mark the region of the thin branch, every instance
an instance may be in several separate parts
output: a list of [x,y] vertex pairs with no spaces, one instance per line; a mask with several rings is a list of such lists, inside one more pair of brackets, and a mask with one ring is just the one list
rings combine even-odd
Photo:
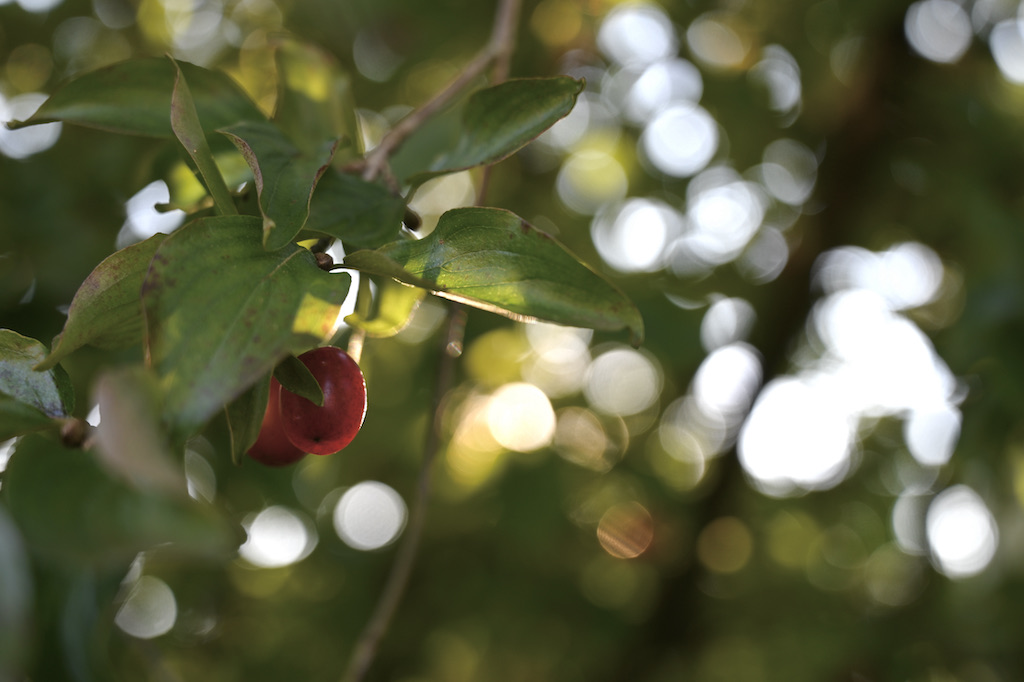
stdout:
[[513,50],[521,0],[500,0],[491,37],[486,46],[475,55],[452,82],[426,103],[403,118],[388,132],[377,146],[369,152],[363,164],[362,178],[371,182],[386,170],[389,159],[409,136],[417,130],[431,117],[440,111],[487,69],[493,63],[497,64],[496,75],[499,82],[507,77],[509,59]]
[[466,314],[461,304],[450,305],[448,328],[443,343],[433,403],[434,420],[425,440],[423,456],[408,524],[388,578],[375,609],[354,648],[343,682],[358,682],[362,680],[372,664],[382,639],[403,596],[418,552],[429,501],[433,464],[440,447],[442,426],[441,419],[444,398],[453,383],[455,371],[455,361],[461,353]]
[[[433,464],[441,445],[443,402],[454,380],[456,359],[461,355],[467,314],[463,305],[454,302],[449,304],[448,326],[443,344],[432,406],[434,418],[426,439],[409,521],[389,575],[375,609],[355,645],[343,682],[361,682],[372,664],[382,640],[405,592],[420,545],[430,494]],[[400,121],[367,157],[363,172],[363,179],[372,180],[387,169],[389,157],[410,134],[441,109],[494,62],[495,78],[499,82],[507,77],[510,58],[514,45],[521,0],[499,0],[494,26],[488,44],[463,70],[457,78],[429,102]],[[480,198],[486,186],[485,180]]]

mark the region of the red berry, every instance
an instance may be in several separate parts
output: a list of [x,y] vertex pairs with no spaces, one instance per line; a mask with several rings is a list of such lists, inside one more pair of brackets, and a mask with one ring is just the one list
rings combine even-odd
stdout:
[[310,401],[286,390],[281,390],[280,405],[283,432],[295,447],[312,454],[323,455],[335,453],[349,444],[357,434],[363,422],[367,405],[365,381],[358,364],[344,351],[331,345],[306,352],[299,357],[319,383],[323,393],[323,406],[319,407]]
[[306,452],[295,446],[287,437],[282,428],[280,405],[280,396],[283,389],[275,378],[271,378],[270,387],[270,392],[260,432],[256,441],[247,452],[250,457],[264,464],[272,466],[283,466],[296,462],[305,456]]

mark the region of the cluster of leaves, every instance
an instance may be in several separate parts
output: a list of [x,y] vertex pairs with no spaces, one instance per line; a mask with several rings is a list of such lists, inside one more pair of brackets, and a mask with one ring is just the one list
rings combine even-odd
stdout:
[[[74,295],[63,330],[50,347],[11,330],[0,330],[0,442],[20,436],[4,477],[3,490],[17,533],[0,510],[0,549],[14,548],[20,535],[33,552],[92,564],[125,566],[136,553],[164,542],[204,556],[229,554],[237,545],[236,530],[215,512],[188,499],[179,453],[184,443],[223,410],[226,415],[235,460],[256,440],[272,372],[292,389],[315,398],[318,388],[295,370],[294,355],[338,339],[336,322],[351,285],[350,268],[379,279],[375,301],[362,300],[347,323],[373,337],[396,333],[426,291],[517,319],[537,319],[607,330],[628,328],[636,342],[643,334],[637,309],[621,292],[550,237],[507,210],[481,207],[455,209],[443,214],[434,231],[419,240],[403,226],[407,203],[421,183],[438,175],[495,163],[513,153],[569,112],[584,84],[568,77],[514,80],[473,92],[452,115],[462,116],[457,139],[436,141],[437,152],[422,169],[378,180],[363,173],[360,132],[343,76],[327,58],[301,45],[281,45],[277,65],[282,86],[275,116],[269,119],[226,74],[163,58],[130,60],[79,77],[58,90],[31,118],[12,127],[59,121],[119,133],[163,138],[185,152],[182,158],[205,189],[197,196],[172,185],[171,205],[188,211],[188,222],[170,235],[158,234],[115,252],[96,267]],[[94,433],[73,417],[73,391],[60,362],[85,345],[111,350],[141,348],[144,364],[101,371],[92,391],[103,418]],[[340,240],[347,256],[337,267],[314,252]],[[24,621],[23,613],[0,621],[0,641],[10,641],[3,623]],[[309,80],[328,84],[321,93],[310,91]],[[0,664],[17,656],[0,649]],[[20,553],[0,551],[16,564]],[[0,606],[17,603],[0,594]]]

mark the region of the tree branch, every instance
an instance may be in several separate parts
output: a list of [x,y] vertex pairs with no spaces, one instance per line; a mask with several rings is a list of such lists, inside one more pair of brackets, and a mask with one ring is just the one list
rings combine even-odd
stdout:
[[[372,664],[382,640],[405,592],[420,545],[430,494],[433,464],[441,443],[443,401],[454,380],[456,359],[461,355],[467,314],[462,304],[450,303],[447,329],[443,344],[432,406],[434,419],[426,440],[409,521],[389,576],[374,611],[355,645],[342,682],[361,682]],[[499,0],[494,27],[488,44],[447,87],[426,104],[403,119],[367,157],[363,172],[363,179],[372,180],[387,168],[389,157],[408,136],[479,76],[488,66],[495,63],[495,80],[504,80],[507,76],[515,38],[521,0]],[[482,199],[487,185],[485,181],[477,198]]]

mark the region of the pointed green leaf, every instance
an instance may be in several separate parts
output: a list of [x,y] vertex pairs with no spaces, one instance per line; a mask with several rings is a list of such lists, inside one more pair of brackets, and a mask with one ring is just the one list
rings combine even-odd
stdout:
[[375,310],[364,315],[358,310],[345,318],[345,322],[355,328],[365,331],[368,336],[378,338],[385,338],[393,336],[405,328],[426,293],[423,289],[398,283],[389,278],[381,282],[377,289]]
[[500,161],[523,147],[570,112],[584,86],[584,81],[562,76],[553,78],[515,79],[475,92],[467,101],[462,114],[462,124],[455,147],[436,158],[423,172],[417,173],[409,179],[411,184],[418,185],[435,176]]
[[287,356],[274,369],[273,375],[283,388],[308,400],[319,406],[323,406],[323,393],[319,383],[303,362],[294,356]]
[[175,62],[176,76],[172,96],[170,120],[175,135],[195,164],[210,194],[219,213],[225,215],[237,214],[233,199],[217,166],[199,118],[197,110],[186,79],[179,66]]
[[346,244],[359,248],[376,248],[396,239],[400,231],[405,211],[405,200],[378,183],[367,182],[356,176],[328,169],[318,184],[311,201],[309,217],[305,226],[305,230],[338,238]]
[[37,410],[48,417],[58,418],[67,416],[74,408],[74,392],[66,373],[60,366],[38,372],[32,369],[46,357],[47,349],[42,343],[7,329],[0,329],[0,393]]
[[167,436],[161,429],[159,397],[155,378],[142,367],[127,367],[105,373],[97,380],[94,397],[102,418],[96,430],[97,453],[110,472],[141,491],[154,491],[170,496],[186,494],[187,486],[180,460],[175,463],[169,449]]
[[275,251],[263,250],[261,220],[252,216],[224,216],[199,219],[171,234],[157,251],[143,287],[147,354],[160,379],[166,417],[176,426],[190,432],[267,373],[287,354],[301,352],[330,339],[351,279],[347,274],[331,274],[319,269],[311,252],[294,244]]
[[270,373],[259,379],[226,406],[225,414],[229,432],[231,457],[234,464],[239,464],[242,456],[257,440],[265,413],[269,396]]
[[272,123],[243,123],[222,130],[242,153],[254,175],[263,221],[263,240],[266,250],[280,249],[292,241],[305,224],[310,212],[310,201],[317,183],[329,165],[336,146],[336,141],[326,141],[310,154],[301,153]]
[[[367,255],[358,250],[345,259],[357,268],[373,270],[411,284],[426,281],[436,294],[516,319],[538,319],[565,325],[605,330],[628,328],[636,344],[643,337],[643,322],[638,310],[618,288],[586,266],[551,236],[536,229],[511,212],[500,209],[472,207],[452,210],[442,216],[433,232],[422,240],[395,242]],[[402,267],[411,277],[381,267],[388,260]]]
[[36,366],[35,370],[46,370],[77,349],[85,345],[108,349],[126,348],[141,342],[143,329],[140,290],[153,255],[167,235],[157,234],[144,241],[119,250],[102,261],[90,274],[76,292],[68,311],[68,318],[60,335],[55,339],[52,351]]
[[[27,121],[9,123],[10,128],[59,121],[121,133],[170,138],[174,135],[170,123],[171,100],[176,76],[175,65],[166,58],[147,58],[121,62],[80,76],[62,86]],[[242,121],[258,121],[266,118],[244,92],[228,75],[181,61],[179,66],[189,82],[200,120],[208,132]]]
[[350,76],[345,73],[332,55],[316,47],[291,40],[283,40],[277,47],[275,55],[278,74],[279,90],[274,121],[301,150],[311,153],[328,140],[345,140],[335,160],[335,164],[343,164],[354,160],[362,155],[361,135],[354,103]]
[[2,493],[27,545],[38,554],[54,561],[106,566],[129,562],[141,551],[170,543],[169,549],[191,555],[222,558],[237,546],[234,532],[224,519],[211,508],[184,496],[169,497],[149,491],[139,491],[108,475],[90,452],[66,449],[54,438],[33,434],[19,440],[7,466]]

